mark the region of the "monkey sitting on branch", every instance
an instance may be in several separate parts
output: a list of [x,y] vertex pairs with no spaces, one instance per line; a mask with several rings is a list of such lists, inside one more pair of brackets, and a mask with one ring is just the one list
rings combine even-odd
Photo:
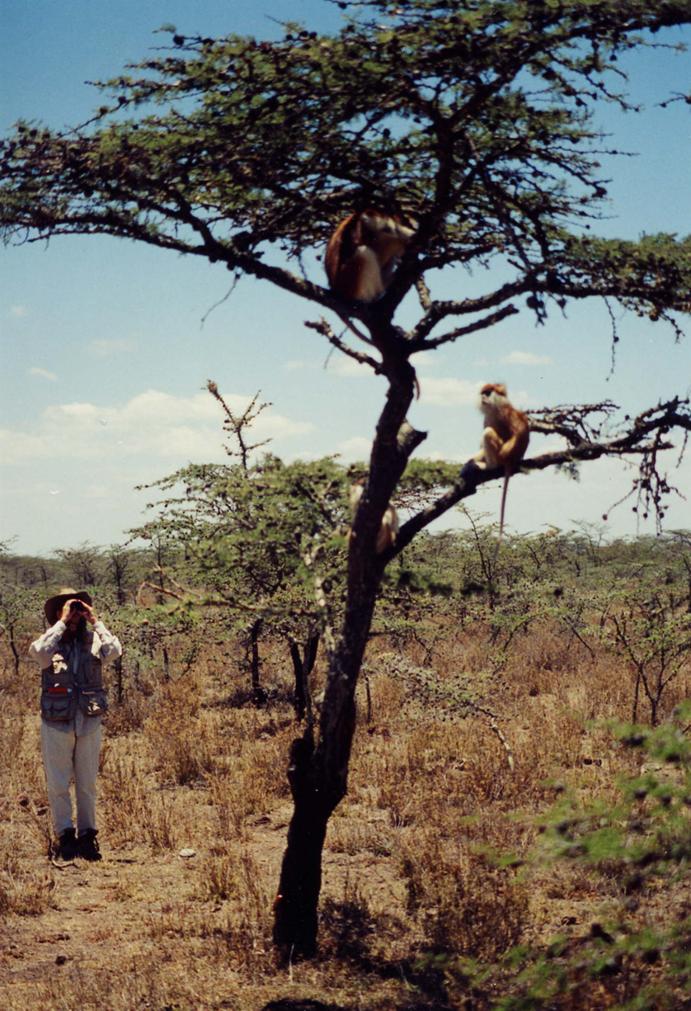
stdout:
[[382,296],[390,285],[407,246],[415,233],[415,222],[396,214],[391,215],[372,209],[352,214],[341,222],[329,239],[325,256],[325,267],[330,287],[344,298],[367,303],[375,302]]
[[[393,505],[389,504],[382,518],[380,529],[378,533],[375,549],[376,554],[381,554],[395,542],[399,527],[399,519],[397,511]],[[353,521],[364,492],[366,482],[366,478],[361,478],[352,485],[350,490],[349,501],[351,516],[351,522]],[[353,535],[351,528],[348,532],[348,543]]]
[[509,479],[516,471],[529,445],[529,420],[526,414],[514,408],[507,398],[507,387],[503,384],[486,384],[481,388],[479,407],[484,416],[485,426],[481,441],[481,451],[469,462],[483,469],[491,469],[500,466],[504,468],[505,477],[501,503],[499,533],[494,557],[497,557],[503,532],[506,499]]
[[[417,223],[414,219],[398,214],[388,214],[372,208],[349,215],[339,224],[328,241],[325,256],[325,267],[330,288],[345,299],[370,304],[381,298],[392,283],[397,269],[408,245],[415,234]],[[371,345],[376,343],[363,333],[346,315],[339,312],[341,319],[358,338]],[[419,383],[415,376],[416,397],[420,395]]]

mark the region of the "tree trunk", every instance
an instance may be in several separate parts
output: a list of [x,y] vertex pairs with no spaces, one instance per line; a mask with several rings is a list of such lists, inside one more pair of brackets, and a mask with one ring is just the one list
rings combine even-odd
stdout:
[[297,720],[301,721],[305,716],[306,711],[311,709],[309,686],[308,679],[313,669],[316,658],[320,637],[318,632],[309,634],[305,643],[302,656],[297,642],[291,638],[288,642],[293,665],[295,685],[294,696],[294,706]]
[[379,570],[358,586],[357,598],[347,608],[343,630],[331,661],[319,726],[319,740],[315,749],[312,730],[309,725],[302,737],[293,742],[288,773],[294,804],[275,907],[274,940],[286,957],[310,957],[316,952],[319,895],[321,886],[322,851],[329,818],[347,791],[348,769],[356,717],[355,688],[368,636],[382,569],[373,553],[370,565]]
[[16,643],[14,637],[14,629],[10,630],[9,644],[13,655],[15,672],[15,676],[18,680],[20,671],[20,656],[16,646]]
[[312,957],[315,953],[318,923],[317,911],[321,882],[322,852],[330,810],[322,804],[312,765],[314,750],[313,730],[309,726],[302,737],[292,743],[288,776],[295,804],[282,865],[279,891],[274,906],[275,917],[273,934],[274,942],[288,959],[294,956]]
[[315,747],[311,725],[292,746],[288,773],[294,804],[275,907],[274,941],[286,957],[311,957],[316,951],[322,852],[329,817],[347,791],[348,768],[355,725],[355,690],[373,616],[376,598],[388,555],[374,553],[382,517],[412,451],[426,436],[413,430],[404,419],[413,396],[414,372],[408,361],[396,350],[388,361],[390,385],[385,406],[377,426],[366,489],[353,521],[349,547],[347,599],[342,629],[331,659],[319,724],[319,738]]
[[259,618],[252,625],[250,629],[250,659],[252,698],[255,705],[261,705],[265,701],[266,697],[264,692],[260,684],[260,663],[258,641],[263,625],[263,619]]
[[123,675],[122,654],[114,660],[114,670],[118,704],[122,704],[124,692],[123,689]]

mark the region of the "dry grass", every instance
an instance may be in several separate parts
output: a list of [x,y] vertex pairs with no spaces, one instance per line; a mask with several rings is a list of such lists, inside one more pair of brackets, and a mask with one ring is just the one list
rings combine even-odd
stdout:
[[[271,947],[272,906],[291,808],[284,767],[295,728],[287,695],[288,673],[277,664],[267,672],[275,701],[263,709],[228,704],[247,697],[246,686],[211,656],[178,681],[165,681],[150,670],[138,694],[129,689],[122,706],[113,708],[102,756],[99,803],[103,864],[59,869],[47,862],[47,817],[30,668],[20,686],[8,677],[0,684],[1,784],[0,913],[10,926],[0,945],[0,1006],[7,1011],[105,1011],[258,1009],[276,1000],[317,1000],[334,1011],[415,1011],[469,1007],[463,973],[447,971],[451,960],[495,961],[516,944],[543,943],[555,934],[586,935],[593,920],[614,914],[624,900],[620,883],[575,864],[527,864],[543,815],[565,791],[582,800],[612,801],[616,775],[636,771],[631,753],[616,749],[606,720],[629,718],[633,686],[631,676],[599,647],[592,653],[553,629],[539,628],[517,638],[508,660],[499,671],[487,671],[487,627],[478,622],[445,639],[435,624],[424,650],[417,642],[394,652],[382,640],[367,659],[371,718],[368,722],[364,682],[348,795],[331,820],[325,853],[320,956],[315,962],[279,967]],[[419,680],[402,674],[401,657],[414,669],[432,670],[447,699],[463,699],[462,688],[494,713],[515,760],[515,770],[488,716],[473,706],[439,704]],[[665,702],[668,712],[686,688],[682,677]],[[491,1007],[491,999],[475,995],[473,1008]],[[514,860],[498,864],[497,854],[510,854]]]

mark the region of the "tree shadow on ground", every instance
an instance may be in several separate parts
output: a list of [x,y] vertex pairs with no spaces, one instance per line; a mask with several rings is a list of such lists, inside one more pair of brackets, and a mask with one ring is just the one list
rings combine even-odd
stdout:
[[[392,961],[383,958],[373,949],[377,939],[393,927],[386,917],[374,917],[363,903],[356,900],[339,902],[327,898],[323,905],[320,917],[320,959],[345,963],[353,967],[357,972],[384,980],[404,980],[412,992],[400,1007],[400,1011],[443,1011],[449,1007],[443,971],[436,969],[428,959],[421,962],[419,953],[410,953],[404,959]],[[332,1011],[347,1011],[343,1008]]]

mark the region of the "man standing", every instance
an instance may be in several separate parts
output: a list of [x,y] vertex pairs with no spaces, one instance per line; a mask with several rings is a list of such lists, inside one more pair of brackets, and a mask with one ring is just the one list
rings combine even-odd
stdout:
[[[41,704],[41,746],[53,824],[59,840],[59,852],[64,860],[80,856],[88,860],[100,860],[95,815],[96,784],[102,735],[101,714],[107,710],[107,699],[102,680],[101,664],[122,655],[120,641],[95,617],[89,592],[66,588],[46,601],[44,609],[50,626],[46,632],[31,644],[29,652],[40,664],[42,679]],[[69,786],[74,777],[77,821],[75,832]],[[87,630],[87,622],[94,627]]]

